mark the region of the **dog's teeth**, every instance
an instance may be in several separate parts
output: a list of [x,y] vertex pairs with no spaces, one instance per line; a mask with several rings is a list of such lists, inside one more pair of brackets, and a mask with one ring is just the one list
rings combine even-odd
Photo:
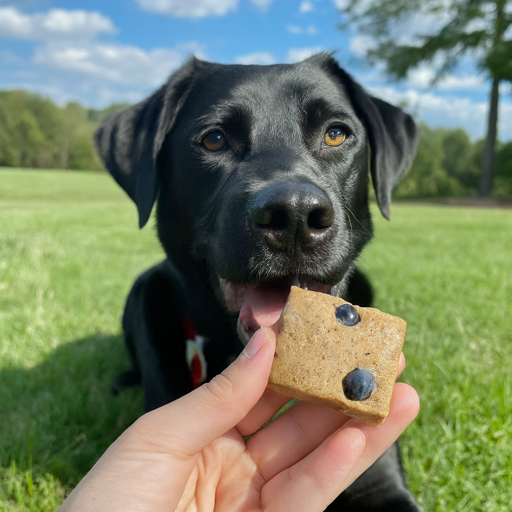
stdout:
[[294,276],[292,279],[292,285],[294,286],[301,287],[301,284],[298,276]]

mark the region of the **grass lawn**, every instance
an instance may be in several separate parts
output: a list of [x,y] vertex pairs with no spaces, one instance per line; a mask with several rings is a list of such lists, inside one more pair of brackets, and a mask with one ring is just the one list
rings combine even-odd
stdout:
[[[138,231],[135,207],[106,174],[49,171],[24,171],[1,169],[0,182],[0,511],[52,511],[107,447],[141,412],[141,390],[132,388],[116,398],[109,394],[111,379],[129,366],[120,334],[120,316],[128,290],[137,274],[163,257],[152,227]],[[426,511],[508,511],[512,502],[512,371],[512,314],[512,210],[486,210],[428,206],[394,205],[390,224],[375,214],[376,238],[361,260],[361,267],[371,276],[377,295],[377,307],[407,319],[409,326],[404,350],[408,363],[402,379],[414,385],[422,398],[421,414],[403,436],[402,449],[409,482]]]

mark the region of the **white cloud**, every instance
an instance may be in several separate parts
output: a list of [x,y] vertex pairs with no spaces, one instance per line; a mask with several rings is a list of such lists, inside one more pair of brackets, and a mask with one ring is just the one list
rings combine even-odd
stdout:
[[301,5],[300,3],[299,9],[300,13],[306,13],[310,12],[314,10],[314,7],[311,1],[307,0],[302,0]]
[[463,90],[477,89],[481,89],[486,81],[482,75],[465,75],[461,76],[449,75],[439,81],[436,86],[442,90],[454,90],[458,89]]
[[[512,25],[509,25],[508,29],[505,32],[503,36],[504,41],[505,40],[508,40],[512,38]],[[512,11],[512,8],[511,9]]]
[[252,3],[257,7],[261,9],[265,9],[275,0],[251,0]]
[[373,39],[367,36],[362,35],[358,35],[351,38],[349,44],[349,48],[351,53],[359,57],[364,57],[369,50],[373,48],[375,43]]
[[50,9],[47,13],[25,14],[12,7],[0,8],[0,37],[30,41],[59,41],[67,40],[80,41],[93,39],[100,33],[114,33],[118,31],[110,19],[97,12],[78,10]]
[[[146,50],[136,46],[102,42],[98,40],[98,34],[117,32],[110,19],[97,12],[54,10],[43,13],[28,15],[10,7],[4,9],[0,8],[0,36],[36,42],[32,58],[33,66],[10,72],[11,80],[6,76],[1,77],[1,88],[18,86],[31,90],[37,90],[49,95],[61,105],[64,100],[80,100],[90,105],[102,106],[112,101],[138,101],[163,84],[171,73],[175,70],[193,53],[205,60],[204,47],[196,42],[181,43],[172,48],[155,48]],[[13,63],[15,55],[8,52],[0,52],[0,61]],[[31,88],[26,85],[29,80],[34,84]],[[14,83],[12,79],[26,81]],[[18,58],[19,64],[24,62]]]
[[313,25],[310,25],[304,29],[299,26],[293,25],[288,25],[287,24],[286,29],[289,33],[296,35],[304,34],[304,33],[308,35],[316,35],[318,32],[317,28]]
[[[223,16],[237,8],[239,0],[136,0],[143,10],[167,15],[178,18],[201,18],[211,16]],[[272,0],[253,0],[253,3],[260,6],[265,6]]]
[[484,76],[480,74],[448,75],[440,79],[432,86],[433,81],[436,75],[434,68],[423,65],[410,71],[407,78],[407,84],[412,87],[425,89],[426,88],[434,87],[439,90],[471,90],[482,89],[485,82]]
[[[488,101],[474,101],[467,97],[453,96],[442,96],[429,92],[421,92],[411,89],[402,92],[390,87],[368,87],[372,94],[393,104],[398,104],[404,102],[413,110],[417,112],[419,118],[433,126],[463,127],[473,139],[481,138],[485,135],[488,109]],[[508,140],[512,139],[512,124],[508,121],[512,115],[512,103],[503,101],[500,103],[499,122],[499,139]]]
[[175,70],[187,57],[187,53],[176,49],[158,48],[147,51],[135,46],[101,43],[100,42],[71,45],[51,44],[35,49],[34,62],[39,65],[67,72],[77,73],[98,79],[103,83],[115,83],[127,86],[153,88],[162,84],[171,72]]
[[235,59],[235,63],[240,64],[249,65],[247,64],[267,65],[276,63],[276,58],[271,54],[267,52],[256,52],[251,54],[240,56]]
[[427,88],[431,85],[432,81],[435,77],[435,73],[433,69],[423,66],[418,67],[413,69],[409,72],[407,77],[408,83],[411,87]]
[[287,25],[286,28],[287,31],[292,34],[297,35],[298,35],[302,34],[302,28],[298,26],[292,25]]
[[349,0],[333,0],[336,8],[339,9],[344,9],[348,6],[349,2]]
[[310,47],[308,48],[291,48],[288,53],[287,58],[287,62],[299,62],[317,53],[324,51],[323,47]]

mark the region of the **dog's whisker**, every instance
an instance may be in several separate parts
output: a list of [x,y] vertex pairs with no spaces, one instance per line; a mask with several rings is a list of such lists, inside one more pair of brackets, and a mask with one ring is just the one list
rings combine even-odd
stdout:
[[[354,219],[361,227],[363,232],[371,236],[372,235],[371,231],[358,220],[356,216],[345,203],[343,206],[351,215]],[[352,223],[351,225],[351,230],[352,228]]]

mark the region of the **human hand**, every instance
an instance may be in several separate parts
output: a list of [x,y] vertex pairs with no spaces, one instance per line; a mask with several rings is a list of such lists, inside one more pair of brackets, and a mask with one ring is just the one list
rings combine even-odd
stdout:
[[[275,349],[275,335],[271,329],[261,328],[254,335],[242,354],[222,374],[182,398],[142,416],[116,440],[74,490],[59,510],[63,512],[110,511],[257,511],[322,511],[391,445],[417,414],[419,406],[418,397],[414,389],[405,384],[395,384],[389,416],[381,426],[371,427],[324,406],[302,402],[295,405],[266,427],[258,431],[289,399],[266,388]],[[399,367],[400,373],[405,363],[402,355]],[[246,442],[243,438],[257,431]]]

